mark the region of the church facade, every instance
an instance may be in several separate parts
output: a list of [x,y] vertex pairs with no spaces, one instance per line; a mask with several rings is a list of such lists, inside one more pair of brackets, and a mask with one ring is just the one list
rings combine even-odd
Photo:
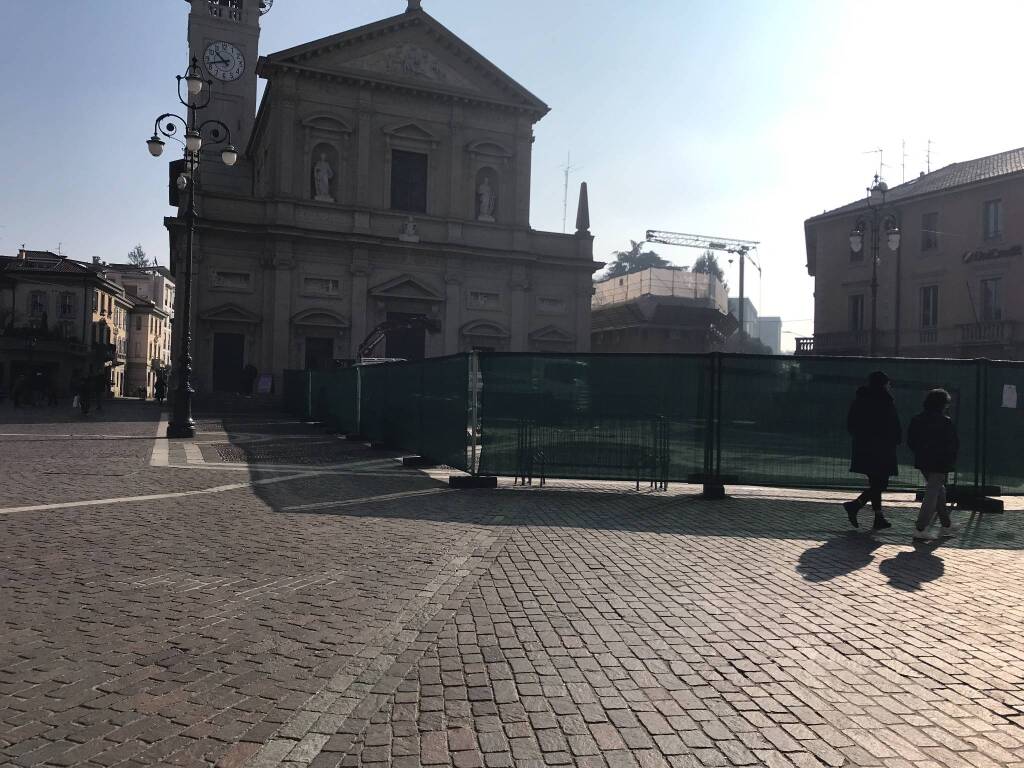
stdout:
[[[402,14],[270,55],[258,57],[260,18],[270,4],[256,0],[190,0],[189,45],[214,81],[211,104],[200,116],[224,121],[243,157],[233,169],[204,156],[200,179],[193,279],[193,353],[198,382],[202,390],[234,390],[247,365],[280,381],[283,369],[320,367],[335,359],[355,358],[360,344],[379,324],[424,314],[430,325],[392,330],[371,356],[415,359],[473,350],[573,352],[589,350],[592,275],[596,267],[584,194],[575,235],[535,231],[529,224],[533,127],[549,108],[435,20],[413,0]],[[166,219],[176,271],[184,262],[185,231],[180,217]],[[256,76],[268,81],[256,110]]]

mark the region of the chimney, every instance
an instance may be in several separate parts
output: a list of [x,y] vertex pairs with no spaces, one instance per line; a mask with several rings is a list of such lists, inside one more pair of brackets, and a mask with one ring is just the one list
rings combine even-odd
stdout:
[[27,253],[23,245],[18,252],[17,258],[20,260],[27,260]]
[[92,256],[92,261],[94,265],[100,265],[100,257],[98,256]]

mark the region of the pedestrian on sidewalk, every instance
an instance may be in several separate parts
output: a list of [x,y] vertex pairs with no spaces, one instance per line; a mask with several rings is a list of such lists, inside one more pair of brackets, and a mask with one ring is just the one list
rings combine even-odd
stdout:
[[913,417],[908,427],[907,444],[914,454],[915,462],[914,466],[922,472],[926,482],[925,494],[916,524],[915,539],[934,539],[935,535],[928,530],[938,515],[941,523],[941,535],[948,536],[955,532],[946,503],[946,482],[948,473],[954,471],[959,447],[959,440],[956,428],[947,412],[952,399],[945,389],[933,389],[926,395],[921,413]]
[[867,385],[858,388],[855,398],[848,411],[847,429],[852,439],[852,458],[850,472],[866,475],[869,487],[856,499],[843,504],[850,522],[855,527],[859,526],[857,514],[870,500],[874,513],[873,529],[883,529],[891,527],[882,510],[882,493],[888,489],[889,478],[898,475],[897,447],[902,441],[902,431],[891,389],[890,378],[883,371],[876,371],[870,374]]

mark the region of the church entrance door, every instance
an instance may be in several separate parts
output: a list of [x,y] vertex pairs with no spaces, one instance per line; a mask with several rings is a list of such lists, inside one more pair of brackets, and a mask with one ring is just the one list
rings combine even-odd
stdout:
[[[385,344],[386,348],[386,356],[390,358],[399,358],[407,360],[422,360],[425,356],[426,329],[421,325],[417,326],[395,329],[387,332]],[[408,313],[388,312],[387,320],[404,320],[416,315]]]
[[244,363],[244,335],[235,333],[214,333],[212,382],[213,390],[219,392],[240,392],[242,388],[242,374]]
[[306,337],[305,342],[305,366],[306,370],[321,370],[329,368],[333,362],[334,348],[333,338],[313,337]]

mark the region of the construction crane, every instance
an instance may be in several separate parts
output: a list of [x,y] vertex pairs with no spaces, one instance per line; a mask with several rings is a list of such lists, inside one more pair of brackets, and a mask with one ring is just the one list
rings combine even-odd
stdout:
[[744,324],[745,314],[744,299],[745,261],[748,257],[761,274],[761,266],[751,253],[759,245],[759,241],[751,241],[728,238],[715,237],[656,230],[647,230],[645,240],[651,243],[656,243],[736,254],[739,258],[739,314],[738,319],[740,332],[745,333]]
[[421,314],[417,314],[386,320],[375,327],[359,346],[357,353],[357,361],[361,362],[368,357],[379,344],[391,331],[422,328],[431,333],[439,332],[441,328],[439,321]]

